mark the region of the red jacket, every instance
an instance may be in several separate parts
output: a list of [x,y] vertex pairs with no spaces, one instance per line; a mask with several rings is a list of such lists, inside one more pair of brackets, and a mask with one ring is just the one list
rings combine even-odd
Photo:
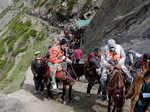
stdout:
[[60,47],[59,46],[55,46],[51,48],[51,54],[49,59],[48,60],[49,62],[54,63],[61,63],[63,61],[57,58],[64,55],[64,52],[60,50]]
[[90,62],[90,58],[95,55],[94,54],[92,51],[88,56],[87,61],[88,62]]
[[145,65],[144,62],[144,57],[142,55],[141,60],[141,68],[143,72],[144,70],[149,68],[149,63],[148,61]]
[[74,54],[75,59],[80,60],[81,59],[83,54],[81,50],[79,49],[75,49]]

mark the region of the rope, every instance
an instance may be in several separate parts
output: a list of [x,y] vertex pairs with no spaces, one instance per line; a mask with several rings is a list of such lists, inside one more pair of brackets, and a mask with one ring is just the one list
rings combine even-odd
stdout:
[[71,63],[71,68],[73,72],[73,73],[77,79],[77,77],[76,73],[72,65]]

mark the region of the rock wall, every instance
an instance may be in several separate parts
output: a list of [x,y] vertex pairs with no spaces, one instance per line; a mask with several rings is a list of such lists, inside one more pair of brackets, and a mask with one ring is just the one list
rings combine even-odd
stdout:
[[108,39],[113,38],[119,43],[123,45],[125,49],[131,47],[138,52],[147,52],[148,48],[149,48],[150,38],[149,33],[150,35],[150,1],[148,0],[104,0],[99,10],[89,26],[86,31],[83,38],[84,39],[84,43],[82,46],[83,51],[84,49],[85,54],[87,54],[93,49],[96,47],[100,47],[104,45]]

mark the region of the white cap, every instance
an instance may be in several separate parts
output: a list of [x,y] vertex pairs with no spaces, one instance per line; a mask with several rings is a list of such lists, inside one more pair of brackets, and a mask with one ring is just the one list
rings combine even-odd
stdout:
[[107,43],[109,47],[115,47],[116,45],[116,41],[114,39],[110,39],[110,41],[109,39]]

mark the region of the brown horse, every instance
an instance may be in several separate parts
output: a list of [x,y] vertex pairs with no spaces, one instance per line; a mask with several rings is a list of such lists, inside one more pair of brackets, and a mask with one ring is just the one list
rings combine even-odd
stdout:
[[[72,91],[72,87],[74,83],[74,80],[68,72],[64,70],[61,71],[56,73],[56,79],[62,81],[63,83],[63,90],[62,97],[61,98],[63,103],[65,103],[66,88],[68,85],[69,87],[69,100],[72,100],[72,93],[71,95]],[[42,69],[43,67],[42,71],[43,69],[43,74],[46,74],[45,82],[47,86],[48,93],[48,97],[52,97],[51,94],[50,87],[51,85],[50,80],[51,82],[50,70],[48,64],[47,58],[44,57],[44,61],[43,65]]]
[[94,62],[89,62],[84,65],[84,70],[85,76],[88,81],[87,94],[91,95],[90,94],[90,92],[95,83],[99,83],[99,88],[97,94],[98,96],[100,93],[101,89],[100,82],[99,81],[100,77],[96,71],[96,66]]
[[121,69],[117,68],[115,68],[112,73],[112,77],[109,81],[108,84],[108,99],[109,97],[108,106],[108,112],[111,112],[112,98],[114,102],[114,106],[112,112],[122,112],[122,108],[124,104],[125,100],[124,96],[125,94],[125,90],[124,92],[125,86],[122,73]]

